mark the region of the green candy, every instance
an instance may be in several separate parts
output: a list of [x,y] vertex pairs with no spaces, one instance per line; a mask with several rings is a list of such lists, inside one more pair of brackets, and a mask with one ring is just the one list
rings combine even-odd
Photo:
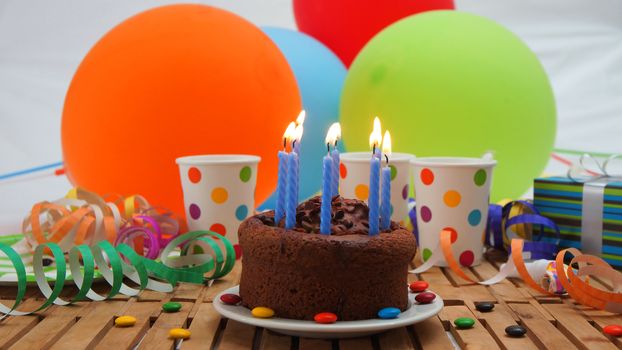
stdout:
[[162,308],[164,312],[168,312],[169,313],[173,312],[177,312],[181,309],[182,305],[180,303],[176,302],[168,302],[164,304],[163,304]]
[[454,323],[457,328],[463,329],[472,328],[475,323],[474,319],[467,317],[461,317],[454,320]]

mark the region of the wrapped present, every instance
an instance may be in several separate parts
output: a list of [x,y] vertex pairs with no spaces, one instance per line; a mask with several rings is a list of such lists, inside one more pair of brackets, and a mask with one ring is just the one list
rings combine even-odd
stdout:
[[[606,261],[618,269],[622,269],[622,176],[615,176],[607,173],[606,163],[598,164],[596,175],[588,176],[581,176],[575,175],[576,169],[572,169],[566,176],[539,178],[535,179],[534,186],[534,205],[542,215],[551,219],[557,224],[560,232],[560,248],[573,247],[578,248],[585,253],[599,255]],[[556,233],[548,228],[544,228],[545,239],[554,239]],[[583,156],[580,164],[584,163]],[[583,166],[580,170],[585,170]]]

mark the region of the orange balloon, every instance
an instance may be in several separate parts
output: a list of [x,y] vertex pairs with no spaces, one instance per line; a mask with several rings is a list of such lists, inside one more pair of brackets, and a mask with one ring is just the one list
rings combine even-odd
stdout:
[[286,60],[274,43],[257,27],[240,17],[224,10],[202,5],[173,5],[152,9],[125,20],[100,39],[83,60],[73,78],[66,97],[62,121],[62,142],[65,167],[72,183],[99,193],[142,194],[153,204],[167,207],[180,216],[184,215],[181,185],[175,158],[188,155],[205,154],[255,154],[260,156],[255,203],[262,203],[275,187],[277,174],[277,154],[285,127],[297,116],[301,108],[300,96],[294,76]]

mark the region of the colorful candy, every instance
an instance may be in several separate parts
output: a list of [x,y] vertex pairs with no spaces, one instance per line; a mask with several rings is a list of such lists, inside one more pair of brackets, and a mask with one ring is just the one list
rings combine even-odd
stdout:
[[169,337],[175,339],[186,339],[190,338],[191,333],[189,330],[181,328],[174,328],[169,331]]
[[274,312],[272,309],[265,307],[256,307],[251,310],[252,317],[253,316],[259,318],[270,318],[274,316]]
[[419,293],[415,298],[415,300],[421,304],[428,304],[432,302],[435,298],[437,296],[433,293],[429,292],[421,292],[423,293]]
[[525,335],[527,331],[525,328],[519,325],[511,325],[505,328],[506,335],[507,334],[512,337],[521,337]]
[[116,327],[129,327],[134,326],[137,320],[136,317],[124,315],[126,316],[121,316],[116,318],[114,322]]
[[177,302],[167,302],[162,305],[162,309],[163,311],[168,313],[177,312],[181,309],[182,305],[181,303]]
[[454,324],[457,328],[462,329],[467,329],[473,327],[473,326],[475,323],[474,319],[467,317],[461,317],[454,320]]
[[226,304],[231,305],[236,305],[240,303],[241,302],[241,298],[238,295],[234,294],[223,294],[220,298],[221,301]]
[[494,303],[490,302],[480,302],[475,304],[476,309],[481,312],[491,312],[494,308]]
[[315,315],[314,318],[315,322],[322,324],[331,324],[336,322],[337,320],[337,315],[334,314],[329,312],[323,312]]
[[613,336],[618,337],[622,336],[622,326],[620,325],[615,324],[613,325],[609,325],[604,327],[603,329],[604,333]]
[[398,317],[401,312],[400,309],[393,307],[387,307],[378,311],[378,317],[382,319],[393,319]]
[[429,287],[429,283],[428,283],[425,281],[413,281],[409,286],[410,290],[415,293],[423,292]]

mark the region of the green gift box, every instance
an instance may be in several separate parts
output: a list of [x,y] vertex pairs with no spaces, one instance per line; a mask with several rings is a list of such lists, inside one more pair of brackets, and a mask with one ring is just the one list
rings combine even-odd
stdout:
[[[560,248],[574,247],[580,249],[583,253],[598,255],[617,269],[622,269],[622,178],[605,176],[575,178],[565,177],[555,177],[537,178],[534,182],[534,205],[542,215],[552,220],[558,225],[560,232]],[[543,241],[554,241],[556,237],[555,231],[544,228]]]

